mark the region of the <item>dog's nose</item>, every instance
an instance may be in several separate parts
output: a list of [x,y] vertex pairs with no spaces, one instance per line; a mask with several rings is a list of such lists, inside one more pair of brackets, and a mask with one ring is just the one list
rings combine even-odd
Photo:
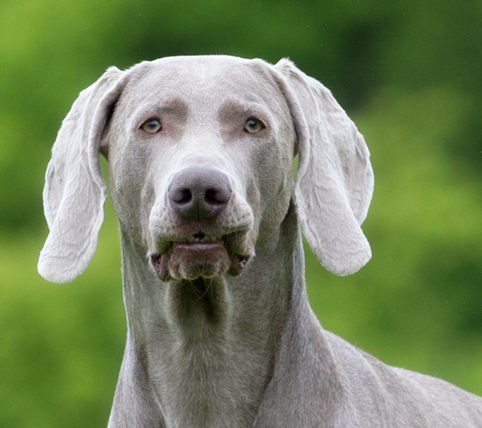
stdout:
[[226,209],[232,195],[232,190],[230,182],[227,175],[215,169],[203,168],[187,168],[177,173],[173,178],[168,188],[168,193],[169,203],[172,209],[184,218],[201,220],[205,219],[214,218]]

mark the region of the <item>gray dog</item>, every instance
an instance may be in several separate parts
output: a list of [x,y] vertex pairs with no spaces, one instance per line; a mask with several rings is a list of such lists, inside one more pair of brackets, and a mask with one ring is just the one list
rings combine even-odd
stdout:
[[[434,378],[387,366],[321,328],[309,305],[305,289],[301,230],[322,264],[337,275],[354,273],[368,261],[372,253],[360,226],[366,215],[373,190],[373,175],[365,141],[326,88],[284,59],[274,66],[263,61],[221,56],[167,58],[139,64],[124,72],[112,67],[95,83],[82,92],[64,121],[52,151],[44,193],[45,214],[51,231],[40,256],[39,271],[48,281],[70,282],[86,268],[96,247],[106,193],[99,166],[99,151],[109,160],[111,197],[119,220],[122,245],[124,295],[128,324],[128,338],[110,420],[109,428],[269,428],[482,427],[482,399]],[[292,180],[294,157],[300,155],[296,181]]]

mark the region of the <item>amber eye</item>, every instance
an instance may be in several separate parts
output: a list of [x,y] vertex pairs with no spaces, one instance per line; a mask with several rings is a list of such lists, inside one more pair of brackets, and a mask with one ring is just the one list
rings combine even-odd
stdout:
[[246,122],[244,126],[244,130],[247,132],[252,134],[261,131],[265,127],[263,123],[259,120],[254,118],[249,118]]
[[150,118],[141,125],[141,127],[145,132],[150,134],[154,134],[158,132],[162,129],[162,126],[159,120]]

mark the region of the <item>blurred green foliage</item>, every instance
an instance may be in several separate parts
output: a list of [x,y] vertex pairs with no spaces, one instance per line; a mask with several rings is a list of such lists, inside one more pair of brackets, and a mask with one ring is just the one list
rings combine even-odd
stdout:
[[263,58],[271,62],[289,56],[304,71],[326,84],[350,114],[369,143],[376,179],[375,197],[364,228],[373,248],[373,260],[356,275],[340,279],[326,272],[307,250],[307,279],[311,302],[324,327],[391,364],[436,375],[482,396],[482,223],[481,164],[482,108],[482,5],[481,1],[427,0],[406,0],[402,2],[345,0],[255,1],[122,0],[93,1],[1,0],[0,13],[0,427],[106,427],[125,340],[125,320],[121,294],[120,253],[115,216],[109,203],[97,253],[89,269],[70,286],[49,284],[36,274],[36,260],[47,232],[41,198],[44,172],[59,125],[80,90],[93,83],[110,64],[125,68],[139,61],[170,55],[218,53]]

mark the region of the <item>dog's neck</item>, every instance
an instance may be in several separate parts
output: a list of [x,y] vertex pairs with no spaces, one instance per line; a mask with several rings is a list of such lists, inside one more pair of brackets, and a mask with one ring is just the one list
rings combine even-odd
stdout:
[[252,425],[274,370],[277,346],[288,312],[293,289],[293,278],[304,278],[297,270],[305,269],[295,211],[292,208],[278,231],[260,247],[256,247],[256,255],[240,276],[177,282],[162,283],[148,270],[146,261],[125,236],[122,237],[123,251],[124,296],[128,317],[128,343],[114,406],[129,400],[126,391],[122,391],[122,377],[131,377],[130,381],[144,391],[151,390],[150,405],[160,407],[167,427],[246,427]]

